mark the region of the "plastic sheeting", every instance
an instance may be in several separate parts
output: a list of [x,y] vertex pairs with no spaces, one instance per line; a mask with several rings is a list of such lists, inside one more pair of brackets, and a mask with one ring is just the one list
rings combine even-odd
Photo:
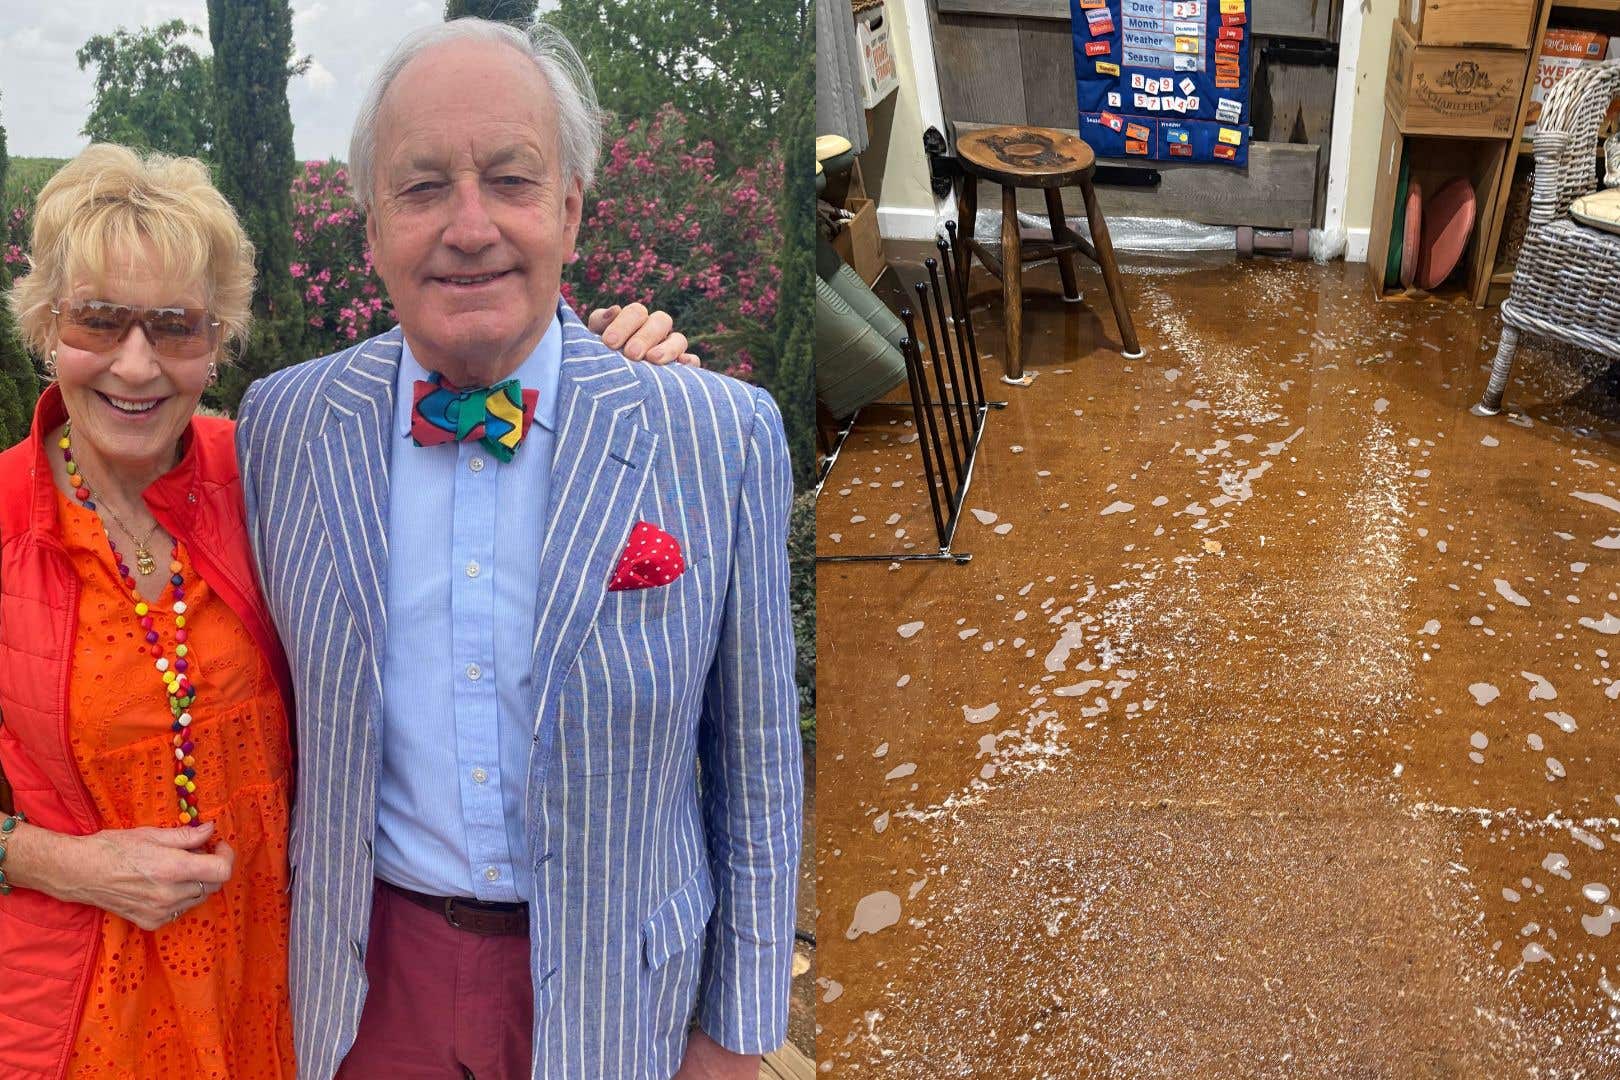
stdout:
[[[1212,226],[1186,220],[1127,216],[1108,216],[1109,236],[1116,251],[1136,253],[1170,253],[1196,251],[1232,251],[1236,249],[1235,228],[1228,226]],[[981,209],[977,215],[976,240],[993,245],[1000,242],[1002,212]],[[1049,235],[1049,224],[1045,216],[1019,212],[1019,224],[1025,231]],[[1090,240],[1089,223],[1083,218],[1068,218],[1068,226],[1085,239]]]
[[[1108,217],[1109,234],[1116,252],[1168,254],[1201,251],[1236,251],[1236,227],[1209,225],[1186,220],[1118,215]],[[1345,253],[1345,238],[1342,231],[1335,237],[1320,228],[1310,231],[1311,258],[1320,262],[1339,258]],[[1001,211],[980,209],[977,217],[976,240],[992,245],[1000,244]],[[1049,237],[1050,229],[1045,216],[1020,211],[1019,224],[1025,232]],[[1090,233],[1087,219],[1070,217],[1068,226],[1089,241]],[[1255,230],[1260,235],[1269,235],[1275,230]]]

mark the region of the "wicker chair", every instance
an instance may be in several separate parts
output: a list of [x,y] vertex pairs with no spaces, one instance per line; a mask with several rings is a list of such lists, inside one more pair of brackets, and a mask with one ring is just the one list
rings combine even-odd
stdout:
[[[1620,60],[1584,67],[1564,77],[1548,96],[1534,140],[1535,164],[1529,222],[1508,298],[1501,306],[1503,331],[1488,385],[1473,413],[1484,416],[1498,414],[1521,332],[1532,331],[1620,360],[1620,236],[1577,223],[1567,212],[1575,199],[1598,189],[1597,142],[1605,112],[1620,89]],[[1611,167],[1610,183],[1620,180]]]

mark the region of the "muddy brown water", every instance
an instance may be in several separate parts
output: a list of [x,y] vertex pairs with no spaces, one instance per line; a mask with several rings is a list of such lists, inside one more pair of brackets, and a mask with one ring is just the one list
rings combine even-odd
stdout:
[[[1196,263],[1130,262],[1125,279],[1147,358],[1124,361],[1096,273],[1082,278],[1090,307],[1033,299],[1025,310],[1027,388],[991,382],[1010,407],[992,414],[957,544],[971,564],[823,564],[818,575],[818,1054],[823,1074],[878,1077],[1620,1077],[1620,890],[1620,380],[1595,356],[1533,344],[1522,351],[1503,417],[1471,416],[1500,330],[1496,314],[1459,306],[1374,303],[1360,267],[1204,258]],[[927,550],[934,545],[915,441],[905,413],[871,413],[847,448],[817,509],[822,554]],[[993,304],[975,313],[987,376],[1000,375],[1001,324]],[[1028,277],[1056,291],[1051,266]]]

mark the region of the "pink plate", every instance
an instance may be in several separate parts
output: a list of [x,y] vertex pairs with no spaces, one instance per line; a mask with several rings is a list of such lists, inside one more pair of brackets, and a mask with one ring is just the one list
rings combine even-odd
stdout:
[[1417,282],[1422,289],[1432,290],[1440,286],[1457,267],[1468,245],[1476,215],[1476,195],[1468,177],[1455,177],[1442,186],[1427,202],[1422,227],[1422,237],[1418,255]]
[[1415,283],[1418,260],[1418,252],[1423,220],[1423,199],[1421,183],[1414,177],[1410,182],[1408,190],[1400,274],[1400,281],[1403,287],[1411,288]]

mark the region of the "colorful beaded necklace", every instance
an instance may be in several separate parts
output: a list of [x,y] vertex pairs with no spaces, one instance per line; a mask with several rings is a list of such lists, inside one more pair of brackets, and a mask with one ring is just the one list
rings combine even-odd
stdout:
[[[110,532],[103,528],[122,583],[129,593],[142,634],[140,649],[152,657],[165,686],[173,722],[171,726],[176,767],[174,782],[178,797],[178,824],[196,826],[199,822],[194,746],[189,729],[192,723],[191,708],[195,699],[195,689],[188,674],[190,666],[183,570],[178,541],[173,547],[169,566],[172,607],[176,629],[173,661],[166,656],[155,628],[150,606],[139,594],[127,564]],[[59,442],[69,480],[74,484],[74,496],[87,510],[96,511],[95,494],[74,460],[71,449],[71,425],[69,421]]]

